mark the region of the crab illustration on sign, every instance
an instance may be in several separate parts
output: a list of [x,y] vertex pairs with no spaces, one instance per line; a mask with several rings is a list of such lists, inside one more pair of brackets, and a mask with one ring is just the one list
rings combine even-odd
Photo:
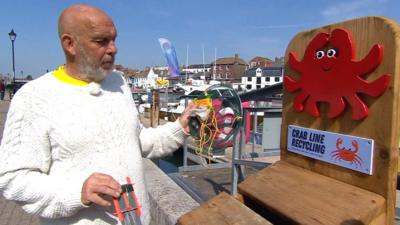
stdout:
[[315,117],[321,116],[316,103],[323,102],[329,103],[329,107],[328,118],[336,118],[344,111],[346,104],[344,98],[353,110],[352,117],[353,120],[361,120],[368,116],[368,107],[358,95],[360,93],[375,97],[382,95],[389,86],[390,78],[390,74],[385,74],[370,82],[362,78],[374,70],[381,64],[383,57],[383,45],[379,44],[375,44],[369,52],[367,56],[360,61],[356,61],[355,47],[353,39],[350,33],[343,29],[334,29],[329,37],[328,33],[322,32],[316,35],[307,46],[304,55],[303,60],[299,61],[295,53],[290,51],[288,62],[291,68],[298,72],[300,77],[297,81],[287,74],[284,77],[284,86],[288,92],[294,92],[301,89],[300,93],[296,95],[293,106],[296,111],[300,112],[304,110],[304,102],[306,112]]
[[353,140],[352,143],[353,148],[354,146],[354,151],[351,150],[351,148],[347,149],[345,147],[341,147],[342,143],[343,145],[343,140],[340,138],[338,138],[336,142],[336,148],[338,149],[332,152],[331,153],[331,158],[335,159],[336,160],[344,160],[356,165],[356,167],[360,166],[361,168],[363,161],[357,154],[359,151],[359,146],[357,141]]

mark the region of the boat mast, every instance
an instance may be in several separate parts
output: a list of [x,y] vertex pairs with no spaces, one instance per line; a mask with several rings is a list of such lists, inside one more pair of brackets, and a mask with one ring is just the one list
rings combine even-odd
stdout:
[[214,61],[213,76],[213,80],[217,79],[216,78],[216,62],[217,48],[215,48],[214,55]]
[[185,80],[185,84],[187,84],[188,76],[188,59],[189,49],[189,45],[187,44],[186,59],[186,69]]
[[204,44],[202,44],[202,48],[203,60],[203,70],[204,80],[206,80],[205,71],[205,59],[204,48]]

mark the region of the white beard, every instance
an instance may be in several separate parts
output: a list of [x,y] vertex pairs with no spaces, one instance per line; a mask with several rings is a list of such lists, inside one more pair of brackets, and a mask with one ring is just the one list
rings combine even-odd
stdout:
[[96,82],[100,82],[105,79],[107,75],[112,71],[110,70],[105,70],[100,66],[93,63],[87,55],[84,49],[79,46],[78,49],[80,57],[78,59],[78,68],[80,72],[83,79]]

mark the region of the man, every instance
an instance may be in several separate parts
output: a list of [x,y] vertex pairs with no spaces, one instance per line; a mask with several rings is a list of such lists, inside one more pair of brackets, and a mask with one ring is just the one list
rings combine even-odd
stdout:
[[169,153],[178,148],[185,138],[184,130],[188,125],[188,119],[192,106],[188,107],[177,121],[155,128],[143,128],[138,119],[138,114],[128,86],[122,76],[112,71],[117,49],[115,43],[117,32],[111,19],[103,11],[87,5],[73,5],[62,12],[58,22],[59,36],[66,58],[66,64],[23,86],[14,96],[9,109],[0,151],[0,189],[6,198],[17,201],[27,212],[40,215],[41,224],[118,224],[111,202],[111,197],[119,197],[121,192],[121,184],[125,182],[127,176],[131,177],[142,208],[141,222],[148,225],[150,221],[149,207],[144,180],[142,157],[158,157]]
[[4,80],[2,79],[0,82],[0,100],[4,100],[5,90],[6,89]]

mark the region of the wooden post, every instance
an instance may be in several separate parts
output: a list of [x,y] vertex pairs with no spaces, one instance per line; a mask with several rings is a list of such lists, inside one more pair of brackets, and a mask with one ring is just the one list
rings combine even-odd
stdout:
[[150,119],[150,126],[153,127],[157,127],[159,124],[159,117],[160,105],[160,101],[159,90],[155,89],[153,89],[152,92],[152,103]]

